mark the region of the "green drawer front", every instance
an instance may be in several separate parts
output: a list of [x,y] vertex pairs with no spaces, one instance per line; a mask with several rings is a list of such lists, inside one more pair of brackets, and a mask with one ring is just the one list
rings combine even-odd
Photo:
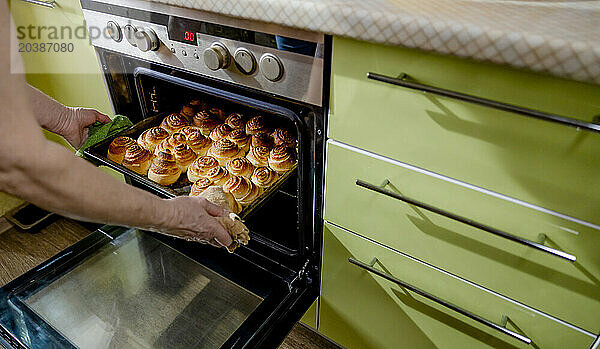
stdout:
[[[593,337],[542,316],[414,261],[386,248],[377,245],[331,225],[327,224],[325,229],[324,244],[323,279],[320,318],[320,332],[348,348],[511,348],[587,348],[592,341]],[[380,261],[374,266],[397,278],[495,323],[500,323],[503,315],[509,316],[507,329],[532,339],[533,345],[529,346],[510,337],[444,307],[348,262],[349,257],[368,263],[375,257]]]
[[402,71],[421,83],[535,109],[590,121],[600,113],[600,87],[482,63],[406,49],[372,44],[335,37],[333,50],[331,111],[329,126],[330,138],[400,160],[600,225],[600,134],[577,130],[570,127],[419,92],[388,84],[366,79],[366,73],[373,72],[394,77]]
[[[386,245],[425,260],[507,296],[592,332],[600,332],[600,231],[522,206],[369,156],[343,148],[330,141],[327,146],[327,167],[325,203],[325,219]],[[431,212],[356,185],[357,178],[379,186],[386,178],[391,183],[386,189],[529,240],[537,240],[540,233],[546,234],[546,246],[564,251],[577,257],[577,262],[573,263]]]

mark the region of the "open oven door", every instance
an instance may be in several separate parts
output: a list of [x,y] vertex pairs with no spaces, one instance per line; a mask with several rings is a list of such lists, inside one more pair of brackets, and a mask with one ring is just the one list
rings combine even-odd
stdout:
[[265,348],[278,346],[316,297],[318,292],[316,282],[312,282],[310,273],[283,276],[280,270],[268,270],[248,261],[242,256],[204,245],[193,244],[161,235],[128,228],[105,226],[59,254],[0,289],[0,330],[4,346],[18,348],[144,348],[158,347],[179,348]]

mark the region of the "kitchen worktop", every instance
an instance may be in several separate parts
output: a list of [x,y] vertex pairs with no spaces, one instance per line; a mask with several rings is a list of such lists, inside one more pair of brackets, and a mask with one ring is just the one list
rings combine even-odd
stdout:
[[261,0],[148,0],[156,2],[197,9],[237,17],[268,22],[308,30],[349,37],[372,42],[404,46],[502,64],[587,82],[600,83],[600,2],[595,1],[545,0],[504,1],[492,0]]

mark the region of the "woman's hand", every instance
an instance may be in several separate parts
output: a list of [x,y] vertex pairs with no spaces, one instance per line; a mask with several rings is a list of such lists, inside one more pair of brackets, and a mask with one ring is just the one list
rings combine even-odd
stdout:
[[88,137],[89,127],[96,122],[107,123],[111,121],[108,116],[93,109],[78,107],[67,107],[65,111],[60,117],[56,127],[50,130],[64,137],[75,149],[79,149],[84,144]]
[[191,241],[210,244],[216,247],[226,247],[231,245],[233,241],[230,235],[225,229],[214,217],[226,216],[229,212],[201,197],[192,197],[182,196],[167,200],[169,209],[165,212],[166,218],[164,226],[157,228],[161,233]]

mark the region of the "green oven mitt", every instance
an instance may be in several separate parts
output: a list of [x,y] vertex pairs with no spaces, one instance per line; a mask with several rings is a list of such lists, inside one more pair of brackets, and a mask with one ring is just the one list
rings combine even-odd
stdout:
[[84,150],[100,142],[121,132],[126,129],[130,128],[133,124],[128,117],[121,115],[115,115],[111,122],[104,124],[97,122],[89,127],[88,138],[86,141],[76,153],[77,156],[83,157]]

